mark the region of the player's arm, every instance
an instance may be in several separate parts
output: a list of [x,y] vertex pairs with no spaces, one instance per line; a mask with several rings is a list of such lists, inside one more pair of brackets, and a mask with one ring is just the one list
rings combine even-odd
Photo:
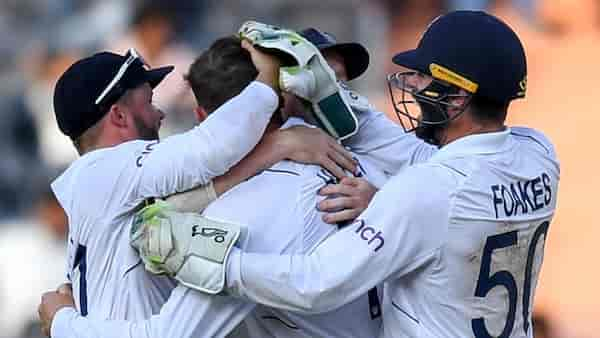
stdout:
[[[308,255],[271,255],[243,252],[231,247],[235,236],[241,230],[233,225],[198,219],[192,222],[176,215],[164,222],[165,216],[150,212],[146,221],[136,230],[132,243],[150,263],[151,270],[164,271],[188,287],[214,294],[223,290],[225,282],[230,292],[268,306],[308,313],[316,313],[330,311],[355,299],[391,276],[399,277],[435,261],[445,237],[450,202],[450,194],[456,184],[452,173],[445,168],[432,165],[421,165],[408,168],[404,173],[395,177],[376,194],[372,203],[356,222],[328,238]],[[197,230],[206,227],[221,234],[222,239],[217,241],[210,236],[194,236]],[[427,199],[418,199],[424,189],[428,192]],[[153,218],[152,214],[160,215]]]
[[245,158],[224,175],[216,178],[214,182],[216,194],[220,195],[231,188],[259,172],[270,167],[276,163],[286,159],[303,163],[321,165],[339,178],[346,177],[345,170],[353,172],[356,168],[352,155],[331,137],[320,129],[303,126],[295,126],[289,128],[277,130],[266,135],[256,148]]
[[249,85],[238,95],[221,106],[202,123],[188,132],[170,137],[158,143],[148,143],[144,152],[140,154],[135,163],[140,182],[137,194],[139,198],[166,196],[208,183],[213,178],[223,174],[236,163],[240,161],[259,141],[271,116],[278,106],[277,84],[279,63],[275,57],[259,52],[250,46],[251,56],[259,72],[257,79]]
[[394,174],[409,165],[424,162],[436,152],[437,148],[419,139],[412,133],[406,133],[398,123],[391,120],[382,112],[378,111],[370,104],[366,98],[353,91],[347,91],[350,103],[357,112],[359,127],[358,133],[343,142],[350,147],[352,151],[370,158],[381,170]]
[[61,295],[55,294],[44,294],[40,308],[40,315],[47,313],[48,319],[42,321],[47,323],[52,338],[152,338],[175,337],[179,338],[208,337],[224,337],[237,326],[253,308],[255,305],[230,297],[212,297],[178,285],[173,291],[167,302],[161,309],[160,313],[145,320],[132,321],[122,320],[105,320],[89,317],[84,317],[78,314],[74,307],[64,304],[53,316],[52,313],[59,302]]
[[[206,208],[208,204],[227,191],[261,171],[285,159],[306,163],[320,165],[328,170],[340,179],[346,178],[346,171],[355,171],[356,165],[351,154],[332,138],[320,129],[303,126],[295,126],[290,128],[277,130],[266,135],[256,147],[241,161],[223,175],[216,178],[207,184],[190,190],[172,195],[165,198],[178,212],[199,212]],[[353,206],[352,210],[357,210]]]
[[[330,311],[355,299],[373,287],[391,277],[397,278],[436,261],[445,235],[449,205],[449,194],[452,178],[442,169],[411,168],[402,176],[396,177],[376,194],[373,202],[354,224],[345,228],[324,241],[309,255],[263,255],[234,250],[229,260],[226,279],[230,292],[268,306],[307,313],[316,313]],[[423,189],[428,189],[428,200],[417,199]]]

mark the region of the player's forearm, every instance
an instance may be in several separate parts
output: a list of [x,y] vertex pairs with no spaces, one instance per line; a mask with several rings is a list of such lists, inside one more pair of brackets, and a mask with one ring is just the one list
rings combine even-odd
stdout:
[[125,337],[129,338],[128,331],[128,326],[126,322],[116,321],[103,326],[104,321],[97,321],[101,324],[98,326],[96,321],[80,316],[74,308],[63,308],[57,312],[52,322],[51,333],[51,338],[98,338]]
[[224,337],[236,327],[248,314],[255,306],[230,297],[214,297],[197,292],[182,286],[177,286],[172,292],[168,300],[161,309],[160,313],[144,320],[103,320],[90,317],[82,317],[72,308],[63,308],[57,312],[52,322],[51,338],[157,338],[170,337],[185,338],[208,337]]
[[196,186],[207,183],[213,178],[223,174],[236,163],[240,161],[259,141],[263,134],[266,126],[278,105],[278,96],[271,88],[259,82],[255,81],[237,96],[233,98],[219,108],[212,114],[203,123],[186,133],[170,137],[152,147],[148,151],[139,162],[142,173],[142,185],[141,197],[167,196],[177,192],[188,190]]
[[[169,329],[168,325],[160,322],[161,318],[155,318],[139,321],[113,320],[102,320],[85,317],[80,316],[72,307],[70,310],[61,309],[56,315],[52,324],[51,337],[54,338],[157,338],[174,336],[166,333],[174,331]],[[177,336],[179,338],[192,338],[192,335],[184,335],[184,332],[180,332]],[[177,326],[176,320],[183,320],[172,318],[169,320],[173,327]]]
[[[448,212],[447,205],[440,202],[437,208],[418,209],[419,203],[408,198],[416,195],[428,173],[423,173],[418,179],[392,180],[377,193],[369,207],[355,222],[326,239],[308,255],[266,255],[234,251],[229,260],[227,268],[227,286],[231,292],[267,306],[305,313],[318,313],[332,310],[354,300],[391,276],[399,277],[434,261],[445,234],[442,220]],[[400,187],[408,189],[401,194]],[[390,201],[401,201],[390,205]],[[418,172],[418,167],[412,170]]]
[[238,162],[252,150],[262,137],[274,111],[278,108],[279,98],[273,89],[255,80],[241,94],[229,101],[209,116],[200,126],[206,130],[207,147],[212,152],[205,156],[206,167],[214,173],[222,174]]
[[[381,268],[379,252],[372,250],[367,241],[363,241],[356,232],[356,228],[360,228],[360,223],[356,223],[330,237],[322,243],[309,255],[269,255],[249,253],[237,250],[232,253],[229,261],[227,273],[227,282],[230,292],[266,306],[308,314],[313,314],[331,311],[358,298],[386,278],[388,271]],[[374,248],[378,249],[379,243],[374,243]]]
[[281,138],[278,134],[282,131],[277,130],[265,136],[257,146],[241,161],[235,165],[225,174],[214,179],[214,187],[218,197],[230,189],[260,172],[289,157],[288,150],[280,144]]
[[235,251],[231,256],[228,269],[228,278],[232,277],[228,284],[230,292],[254,302],[279,309],[307,314],[315,314],[332,311],[352,301],[368,291],[371,287],[357,285],[352,291],[345,286],[351,277],[342,277],[343,281],[330,279],[325,269],[339,268],[341,264],[331,264],[313,256],[293,255],[269,255],[257,254]]

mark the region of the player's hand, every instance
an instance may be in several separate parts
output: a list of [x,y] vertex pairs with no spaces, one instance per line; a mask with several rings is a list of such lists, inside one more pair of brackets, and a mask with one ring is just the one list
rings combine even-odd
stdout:
[[304,126],[296,126],[285,129],[281,129],[272,135],[279,138],[276,143],[284,152],[285,158],[302,163],[319,165],[326,169],[340,179],[347,176],[345,170],[351,172],[355,172],[357,168],[356,163],[351,154],[341,145],[323,131],[317,128],[311,128]]
[[60,294],[62,294],[67,295],[72,297],[72,284],[70,283],[63,283],[57,288],[57,292]]
[[281,66],[280,60],[275,56],[261,51],[254,47],[250,41],[246,40],[242,40],[241,46],[249,52],[253,62],[259,73],[256,79],[268,85],[276,91],[279,91],[279,69]]
[[58,290],[44,293],[41,298],[41,303],[38,308],[38,312],[41,323],[41,327],[43,335],[50,337],[52,322],[56,313],[62,308],[67,307],[74,307],[74,300],[72,296],[72,292],[70,286],[63,284]]
[[327,185],[318,192],[321,195],[330,197],[321,201],[318,205],[318,209],[324,212],[323,221],[330,224],[334,224],[345,221],[350,221],[355,219],[365,210],[378,189],[372,185],[366,180],[362,178],[348,177],[343,177],[339,184]]

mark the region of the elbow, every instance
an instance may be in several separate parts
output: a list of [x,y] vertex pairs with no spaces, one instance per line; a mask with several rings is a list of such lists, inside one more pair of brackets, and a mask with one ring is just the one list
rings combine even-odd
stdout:
[[318,290],[307,291],[298,293],[297,301],[294,305],[294,310],[307,314],[319,314],[332,311],[344,305],[343,299],[339,297],[338,292],[328,292],[327,290],[317,289]]

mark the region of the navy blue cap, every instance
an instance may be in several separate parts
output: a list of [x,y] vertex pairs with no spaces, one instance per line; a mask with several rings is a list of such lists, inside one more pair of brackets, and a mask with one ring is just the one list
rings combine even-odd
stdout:
[[320,31],[314,28],[307,28],[298,33],[308,40],[321,51],[332,50],[340,54],[344,60],[349,81],[358,77],[364,73],[368,67],[370,58],[369,53],[365,47],[358,43],[338,43],[334,35],[329,33]]
[[58,126],[62,133],[75,140],[88,129],[104,117],[111,105],[115,103],[128,89],[132,89],[146,82],[154,89],[175,67],[171,66],[147,70],[141,60],[133,62],[106,97],[98,104],[94,103],[113,79],[128,57],[108,52],[102,52],[77,61],[66,70],[57,81],[54,92],[54,109]]
[[501,103],[525,96],[527,68],[524,48],[515,32],[506,24],[494,16],[481,11],[455,11],[439,17],[432,22],[423,35],[416,49],[400,53],[393,57],[393,62],[404,67],[424,73],[462,88],[478,96],[482,96]]

